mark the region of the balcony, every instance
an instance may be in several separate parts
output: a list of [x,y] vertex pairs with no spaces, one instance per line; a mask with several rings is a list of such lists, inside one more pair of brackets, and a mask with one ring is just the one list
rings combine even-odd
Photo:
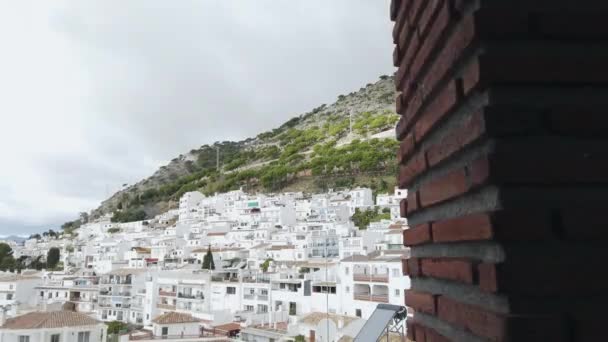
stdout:
[[216,276],[212,276],[211,279],[211,281],[216,282],[239,282],[239,279],[235,277],[226,277]]
[[162,296],[167,296],[174,297],[176,296],[176,292],[171,291],[167,291],[159,290],[159,295]]
[[353,276],[354,281],[373,282],[377,282],[388,283],[389,279],[388,273],[384,274],[377,274],[373,275],[369,274],[354,273]]
[[249,300],[253,300],[255,299],[255,295],[251,294],[245,294],[243,297],[244,299]]
[[100,291],[99,294],[101,296],[120,297],[131,297],[131,293],[129,292],[114,292],[104,291]]
[[381,295],[361,294],[354,294],[353,296],[355,300],[368,301],[383,303],[388,303],[389,301],[388,295]]
[[204,300],[204,296],[201,294],[200,293],[196,295],[180,293],[178,293],[177,296],[178,298],[187,299]]
[[268,295],[259,295],[258,294],[257,299],[263,301],[267,301],[269,297]]
[[157,308],[161,309],[170,310],[174,310],[176,309],[176,305],[164,304],[157,304]]

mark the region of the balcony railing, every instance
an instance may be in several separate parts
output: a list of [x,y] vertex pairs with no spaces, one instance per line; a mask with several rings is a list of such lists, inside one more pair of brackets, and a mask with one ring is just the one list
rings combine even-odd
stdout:
[[176,296],[176,292],[169,291],[165,291],[159,290],[159,295],[162,296],[172,296],[172,297]]
[[245,297],[243,298],[247,300],[251,300],[255,299],[255,295],[249,294],[247,294],[242,297]]
[[212,276],[211,279],[211,281],[218,282],[239,282],[239,279],[235,277],[226,277]]
[[129,292],[114,292],[104,291],[100,291],[99,294],[100,296],[104,296],[121,297],[131,297],[131,293]]
[[165,304],[157,304],[157,308],[162,309],[171,310],[175,310],[176,308],[176,306],[175,305]]
[[373,282],[379,282],[388,283],[389,278],[388,274],[377,274],[373,275],[369,274],[362,274],[354,273],[352,278],[356,281]]
[[384,303],[388,303],[388,295],[381,295],[361,294],[354,294],[354,300],[370,301]]
[[177,296],[178,298],[189,299],[204,300],[204,296],[201,294],[194,295],[190,294],[178,293]]
[[267,301],[269,297],[268,295],[258,295],[257,298],[258,300]]

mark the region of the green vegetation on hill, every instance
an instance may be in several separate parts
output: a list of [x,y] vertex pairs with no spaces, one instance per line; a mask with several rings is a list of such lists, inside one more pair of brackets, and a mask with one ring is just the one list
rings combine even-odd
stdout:
[[[202,146],[176,158],[143,181],[127,187],[102,203],[101,207],[91,213],[95,217],[110,212],[114,213],[112,222],[124,222],[146,219],[175,206],[184,193],[197,190],[207,195],[242,188],[247,191],[260,191],[273,192],[289,189],[310,192],[324,191],[329,187],[371,186],[374,180],[386,184],[391,181],[396,170],[395,153],[398,143],[391,138],[378,139],[370,138],[375,134],[393,129],[399,117],[394,112],[394,86],[392,77],[382,75],[379,81],[345,95],[340,95],[334,104],[322,105],[305,114],[292,118],[279,127],[259,134],[255,137],[238,142],[224,141]],[[64,232],[76,230],[84,221],[77,220],[64,224]],[[217,170],[218,152],[220,165]]]

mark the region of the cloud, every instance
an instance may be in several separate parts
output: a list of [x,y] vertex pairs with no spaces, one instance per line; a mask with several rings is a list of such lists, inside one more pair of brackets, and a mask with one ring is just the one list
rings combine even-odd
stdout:
[[[347,93],[391,71],[391,24],[388,18],[388,0],[228,1],[219,0],[201,1],[123,1],[111,0],[91,2],[73,0],[44,2],[25,0],[0,3],[0,39],[4,44],[3,59],[0,63],[0,91],[8,98],[0,103],[0,153],[6,159],[0,174],[0,220],[9,218],[24,225],[60,222],[94,206],[123,183],[132,183],[150,174],[159,166],[181,153],[213,141],[243,139],[279,125],[292,116],[308,111],[321,104],[333,102],[339,94]],[[0,235],[5,230],[0,221]]]

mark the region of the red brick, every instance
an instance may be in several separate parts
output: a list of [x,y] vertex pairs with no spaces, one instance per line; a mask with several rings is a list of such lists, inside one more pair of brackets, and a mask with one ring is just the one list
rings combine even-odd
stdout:
[[444,296],[438,297],[438,315],[440,319],[452,324],[459,326],[472,333],[478,336],[485,337],[493,341],[501,341],[505,340],[506,334],[506,322],[505,318],[493,313],[474,306],[458,302]]
[[449,339],[440,334],[436,331],[432,329],[428,328],[426,330],[426,342],[451,342]]
[[403,105],[402,98],[402,94],[400,93],[398,94],[395,100],[396,104],[396,113],[401,114],[405,111],[405,107]]
[[426,162],[424,157],[421,153],[412,158],[404,165],[400,165],[399,170],[399,188],[407,188],[410,184],[413,179],[420,174],[426,170]]
[[426,152],[429,166],[433,166],[457,152],[480,137],[485,132],[484,125],[483,116],[481,112],[474,112],[473,114],[464,119],[461,125],[449,132],[449,134],[436,144],[428,148]]
[[570,240],[580,240],[578,241],[588,240],[597,241],[608,240],[608,221],[606,220],[605,207],[599,206],[597,207],[575,208],[567,208],[561,212],[562,223],[564,232],[563,231],[564,237]]
[[[416,70],[417,74],[411,74],[411,82],[424,85],[425,95],[436,88],[440,80],[445,77],[454,64],[462,55],[467,47],[469,47],[473,41],[475,36],[475,30],[473,20],[471,16],[467,16],[463,20],[455,29],[455,31],[449,38],[444,47],[440,50],[438,55],[433,60],[425,61],[423,63],[432,63],[427,69],[426,74],[420,74],[417,69],[411,69]],[[404,100],[407,101],[413,96],[413,88],[405,89]]]
[[476,160],[472,162],[468,168],[469,176],[470,187],[477,187],[486,184],[490,179],[490,163],[486,156]]
[[407,199],[403,199],[401,200],[400,201],[400,217],[405,218],[407,215],[408,204]]
[[[563,12],[554,11],[542,13],[538,16],[538,26],[539,32],[543,37],[559,39],[604,39],[608,38],[608,27],[605,22],[608,15],[607,11],[582,11]],[[568,25],[563,25],[564,22],[568,22]]]
[[551,212],[540,209],[531,208],[527,209],[512,209],[502,210],[491,213],[492,226],[494,239],[500,241],[536,241],[546,239],[551,239],[555,238],[552,227]]
[[494,293],[498,291],[498,285],[496,281],[496,268],[494,264],[487,263],[483,263],[478,265],[479,286],[481,290],[487,292]]
[[400,65],[402,56],[401,55],[399,51],[399,47],[397,46],[396,45],[393,51],[393,64],[396,68],[397,67]]
[[[453,109],[457,102],[458,98],[456,85],[454,82],[450,82],[432,101],[423,111],[415,125],[415,134],[417,141],[422,141],[428,132],[443,118]],[[407,113],[407,117],[413,116],[414,114]]]
[[414,137],[412,133],[410,133],[401,141],[399,149],[398,162],[399,163],[400,163],[405,160],[407,160],[413,151],[415,146]]
[[429,182],[422,185],[418,194],[421,207],[425,207],[439,203],[465,193],[467,190],[466,180],[464,170],[458,169],[452,171],[438,179]]
[[423,326],[419,325],[416,325],[414,328],[414,341],[419,342],[426,342],[426,330]]
[[486,54],[479,56],[481,82],[496,84],[546,84],[550,83],[566,85],[581,84],[589,85],[593,84],[598,85],[605,84],[608,77],[608,70],[604,67],[605,61],[608,57],[608,51],[598,50],[591,53],[572,53],[576,46],[567,46],[562,46],[560,50],[539,48],[535,49],[517,48],[511,46],[507,49],[489,47]]
[[461,78],[462,78],[463,89],[464,95],[467,95],[478,88],[480,80],[480,72],[478,60],[475,58],[473,61],[466,65],[466,66],[463,70]]
[[430,224],[426,223],[404,230],[403,234],[404,244],[407,246],[413,246],[431,242],[431,228]]
[[487,240],[493,237],[492,225],[489,215],[484,213],[463,216],[452,219],[437,221],[432,224],[432,231],[433,241],[438,242],[451,242],[464,241]]
[[494,183],[510,184],[523,183],[554,184],[559,183],[569,184],[575,183],[608,183],[608,142],[603,142],[591,140],[562,141],[551,138],[540,138],[532,141],[514,140],[497,140],[495,151],[490,157],[490,168],[489,172],[492,176]]
[[408,191],[407,204],[407,213],[408,215],[417,210],[418,210],[419,205],[418,204],[418,192],[416,191],[410,191],[409,193]]
[[474,280],[474,272],[472,263],[470,260],[458,259],[422,259],[421,261],[422,275],[430,277],[434,277],[442,279],[450,280],[472,284]]
[[[412,77],[418,73],[426,61],[429,60],[430,53],[439,47],[437,44],[442,34],[449,24],[451,17],[449,6],[444,2],[443,6],[440,7],[438,15],[432,24],[431,29],[426,37],[425,37],[419,50],[411,64],[406,66],[402,65],[400,66],[412,71]],[[401,79],[398,84],[400,87],[406,79]]]
[[398,13],[402,4],[402,0],[392,0],[390,4],[390,17],[392,21],[395,21],[397,18]]
[[561,108],[552,110],[549,116],[551,130],[557,134],[578,137],[604,137],[604,136],[608,130],[608,116],[601,112],[601,110],[582,110],[579,108]]
[[404,275],[408,275],[412,277],[417,277],[421,275],[420,259],[413,257],[409,257],[411,258],[407,259],[407,264],[406,269],[407,273]]
[[[439,14],[431,26],[432,27],[424,41],[419,51],[414,59],[410,64],[407,60],[398,69],[411,70],[415,73],[417,73],[428,58],[431,52],[437,47],[437,43],[441,35],[448,25],[450,21],[450,14],[448,5],[443,5],[439,10]],[[403,88],[405,80],[405,71],[401,71],[401,78],[396,78],[396,84],[399,89]]]
[[429,293],[419,292],[411,290],[405,290],[405,302],[406,306],[413,308],[417,311],[422,312],[433,315],[436,315],[436,296]]
[[410,319],[409,318],[406,322],[407,332],[407,337],[408,339],[413,341],[414,339],[414,334],[415,324],[412,323]]

